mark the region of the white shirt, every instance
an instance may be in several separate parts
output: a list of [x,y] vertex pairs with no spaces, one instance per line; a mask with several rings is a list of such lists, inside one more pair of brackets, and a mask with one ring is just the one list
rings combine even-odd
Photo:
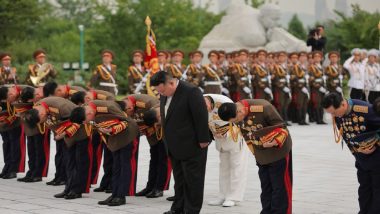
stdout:
[[[164,107],[165,117],[167,116],[167,112],[170,106],[172,100],[172,96],[168,96]],[[177,89],[178,87],[179,82],[177,79],[176,86],[177,84]]]
[[357,89],[364,89],[364,82],[365,76],[364,78],[365,70],[365,65],[361,62],[353,62],[353,58],[355,58],[353,56],[348,59],[347,59],[343,65],[344,68],[348,70],[350,74],[350,78],[348,84],[349,87]]
[[365,66],[365,89],[372,91],[380,91],[380,65],[377,63],[371,64],[367,63]]

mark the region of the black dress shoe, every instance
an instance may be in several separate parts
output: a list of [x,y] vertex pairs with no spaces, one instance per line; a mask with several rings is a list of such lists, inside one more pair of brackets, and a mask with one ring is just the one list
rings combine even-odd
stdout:
[[109,203],[113,198],[112,194],[111,196],[110,196],[106,199],[102,201],[99,201],[98,204],[101,205],[108,205]]
[[53,185],[55,183],[57,179],[55,177],[54,179],[46,183],[46,185]]
[[72,192],[70,192],[64,196],[65,199],[70,200],[80,198],[82,197],[82,194],[81,193],[77,193],[70,191]]
[[67,192],[64,191],[60,193],[54,195],[55,198],[64,198],[67,193]]
[[105,192],[105,188],[103,187],[99,187],[97,188],[96,188],[92,191],[95,192]]
[[174,201],[175,200],[175,196],[172,196],[165,199],[168,201]]
[[105,191],[105,193],[112,193],[112,188],[107,188]]
[[153,190],[147,194],[146,195],[147,198],[155,198],[162,197],[163,195],[163,191],[157,190]]
[[108,203],[108,206],[118,206],[126,204],[126,200],[125,197],[116,197],[112,198]]
[[57,180],[50,185],[54,186],[58,186],[65,185],[66,182],[61,180]]
[[17,181],[21,182],[25,182],[30,179],[32,178],[28,176],[24,176],[26,177],[18,178]]
[[138,197],[145,196],[152,191],[152,190],[145,188],[144,189],[134,195]]
[[42,178],[40,177],[33,177],[35,178],[30,178],[24,181],[27,183],[41,182],[42,180]]
[[5,179],[12,179],[17,177],[17,176],[16,172],[13,172],[5,174],[2,178]]
[[316,123],[322,125],[327,124],[327,123],[323,121],[319,121]]

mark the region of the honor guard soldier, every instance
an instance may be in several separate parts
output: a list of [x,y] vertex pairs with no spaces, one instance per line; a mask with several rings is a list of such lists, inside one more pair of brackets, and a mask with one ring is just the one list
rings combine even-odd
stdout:
[[135,121],[126,115],[120,108],[116,102],[95,100],[75,109],[74,108],[71,118],[72,122],[90,124],[94,131],[98,131],[103,141],[112,153],[113,157],[112,191],[112,195],[106,199],[97,203],[101,205],[118,206],[126,204],[125,196],[133,196],[135,193],[137,166],[134,160],[138,147],[137,148],[138,127]]
[[[248,98],[252,97],[251,82],[251,77],[250,72],[248,69],[247,61],[248,57],[248,51],[243,49],[239,52],[234,52],[233,55],[234,62],[233,66],[229,69],[228,73],[230,81],[230,89],[231,99],[234,101],[239,101],[239,100]],[[246,60],[243,64],[237,63],[241,60],[240,59]],[[241,54],[241,58],[237,56]]]
[[257,63],[254,64],[252,68],[252,75],[253,77],[252,86],[254,90],[254,98],[257,99],[265,99],[269,101],[273,100],[273,96],[271,88],[271,77],[270,72],[266,65],[266,61],[267,51],[261,49],[256,52],[257,56]]
[[228,89],[223,87],[222,84],[224,79],[224,73],[222,69],[219,65],[218,63],[219,57],[219,52],[215,50],[211,50],[208,54],[208,59],[209,57],[210,64],[204,66],[204,72],[205,70],[204,77],[204,93],[206,94],[210,93],[215,94],[221,94],[222,92],[225,94],[229,94]]
[[36,63],[28,66],[28,72],[26,78],[26,82],[28,85],[35,86],[35,87],[42,86],[47,82],[50,80],[54,80],[57,75],[57,71],[54,69],[53,65],[46,62],[46,53],[44,50],[40,49],[41,50],[37,50],[33,53],[33,57]]
[[25,121],[31,129],[35,127],[40,123],[43,123],[55,133],[55,139],[57,140],[64,139],[64,145],[67,149],[67,154],[65,154],[65,162],[67,177],[64,191],[53,196],[57,198],[74,199],[81,198],[83,193],[88,193],[90,188],[91,178],[92,156],[91,158],[92,145],[89,141],[90,132],[88,134],[88,129],[83,124],[70,122],[70,117],[71,113],[76,107],[76,105],[67,99],[60,97],[48,97],[42,99],[35,104],[33,108],[25,113]]
[[154,123],[148,124],[144,123],[145,114],[151,114],[155,115],[159,109],[159,100],[155,97],[147,95],[134,95],[132,94],[123,99],[125,106],[125,112],[137,121],[140,131],[140,133],[146,136],[150,147],[150,161],[149,166],[148,181],[145,188],[136,194],[136,196],[145,196],[148,198],[153,198],[162,197],[164,189],[168,191],[171,174],[171,164],[166,151],[165,145],[162,139],[161,127],[156,127]]
[[41,97],[36,96],[35,88],[31,87],[26,87],[22,89],[20,97],[19,102],[14,102],[13,104],[16,116],[19,117],[24,130],[27,141],[28,163],[28,170],[25,177],[17,179],[17,181],[29,183],[42,181],[42,177],[47,177],[49,165],[50,153],[50,130],[47,129],[44,123],[39,123],[35,128],[30,128],[25,122],[25,112],[33,108],[34,102],[38,101]]
[[376,99],[376,98],[380,97],[380,66],[377,60],[378,60],[379,55],[379,51],[374,49],[372,49],[368,51],[368,60],[365,67],[365,83],[366,89],[368,92],[368,102],[373,103]]
[[300,65],[298,60],[293,59],[300,56],[296,53],[292,53],[289,55],[292,62],[290,69],[292,92],[292,101],[294,105],[295,121],[300,125],[310,125],[306,121],[306,116],[308,104],[310,96],[307,83],[308,79],[306,77],[307,72],[307,68]]
[[343,68],[342,66],[338,64],[340,56],[339,52],[335,51],[328,52],[328,56],[330,63],[325,69],[326,81],[326,87],[329,93],[330,92],[334,92],[343,93]]
[[278,113],[275,107],[271,105],[268,101],[260,99],[249,99],[247,100],[242,100],[236,103],[225,103],[220,106],[218,110],[218,115],[222,120],[232,122],[239,125],[242,134],[250,150],[254,153],[258,168],[262,191],[261,195],[262,213],[281,213],[292,214],[292,208],[292,141],[289,132],[286,128],[285,122]]
[[185,71],[186,67],[182,62],[184,57],[185,56],[183,51],[179,50],[174,50],[172,53],[172,62],[169,66],[167,72],[169,72],[171,75],[172,76],[178,79],[181,79],[182,77],[183,72]]
[[167,71],[167,67],[169,66],[168,61],[169,56],[168,52],[164,51],[158,51],[158,61],[160,70],[165,71]]
[[290,76],[288,71],[287,62],[287,54],[285,51],[281,51],[277,53],[278,57],[278,61],[274,66],[274,70],[272,71],[272,75],[273,81],[272,79],[273,89],[273,97],[274,97],[273,101],[274,105],[287,125],[291,125],[289,124],[288,123],[288,108],[292,98],[291,96],[290,85]]
[[128,86],[129,88],[128,93],[131,94],[135,94],[133,93],[140,94],[145,94],[147,93],[146,88],[146,84],[147,74],[148,74],[143,65],[143,61],[144,55],[143,51],[139,50],[135,50],[132,54],[132,60],[134,64],[128,67]]
[[189,53],[189,57],[191,62],[185,70],[182,75],[182,80],[190,83],[195,86],[200,88],[203,92],[203,88],[204,86],[202,80],[204,76],[204,68],[201,63],[203,58],[203,53],[200,51],[194,51]]
[[321,105],[321,102],[326,92],[327,92],[325,88],[325,80],[323,70],[321,63],[323,57],[322,52],[318,51],[315,51],[312,53],[313,57],[313,64],[310,65],[309,70],[310,79],[309,80],[311,95],[310,101],[311,105],[311,112],[316,120],[317,124],[326,124],[323,120],[323,109]]
[[0,70],[0,83],[1,85],[10,84],[17,84],[18,80],[16,70],[16,68],[11,66],[11,55],[8,53],[4,53],[0,54],[1,65]]
[[113,52],[110,50],[103,50],[102,53],[102,64],[98,65],[97,66],[95,70],[94,70],[89,83],[89,88],[97,89],[107,91],[116,95],[117,95],[118,91],[116,81],[116,72],[117,66],[113,64],[112,63],[113,60],[115,56]]
[[364,62],[362,62],[361,57],[361,50],[357,48],[356,48],[351,51],[351,57],[347,59],[343,65],[344,68],[348,71],[350,78],[348,82],[348,86],[350,87],[350,98],[353,99],[358,99],[365,100],[364,88],[365,66]]
[[11,86],[2,86],[0,89],[0,100],[3,104],[1,109],[0,118],[0,132],[2,137],[3,143],[3,147],[4,167],[0,176],[1,178],[6,179],[11,179],[17,177],[16,172],[25,172],[25,135],[21,126],[20,119],[16,115],[15,109],[12,103],[19,102],[21,91],[25,88],[31,86],[23,85],[15,85]]
[[380,180],[380,140],[379,136],[380,118],[373,109],[371,104],[360,100],[352,99],[347,100],[343,98],[341,93],[332,92],[324,97],[322,105],[326,112],[331,114],[333,118],[334,133],[335,139],[337,143],[345,143],[352,153],[355,158],[355,166],[357,170],[357,177],[359,184],[358,193],[359,207],[360,209],[358,213],[380,213],[380,206],[379,202],[380,198],[380,185],[378,181]]
[[216,199],[209,202],[208,204],[214,206],[232,207],[238,202],[243,200],[245,190],[247,182],[247,171],[249,150],[240,133],[240,131],[237,125],[221,120],[218,115],[218,108],[224,103],[233,103],[232,100],[225,96],[216,94],[205,94],[204,97],[208,112],[209,126],[215,140],[215,144],[216,148],[219,153],[220,162],[219,165],[219,195]]

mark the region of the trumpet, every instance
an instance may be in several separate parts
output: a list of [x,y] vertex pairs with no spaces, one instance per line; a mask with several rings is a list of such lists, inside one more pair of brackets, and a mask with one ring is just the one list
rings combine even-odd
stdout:
[[34,86],[41,86],[44,84],[41,84],[41,80],[46,77],[50,73],[51,69],[51,65],[47,63],[44,63],[37,71],[37,72],[36,76],[30,76],[31,82],[32,82]]

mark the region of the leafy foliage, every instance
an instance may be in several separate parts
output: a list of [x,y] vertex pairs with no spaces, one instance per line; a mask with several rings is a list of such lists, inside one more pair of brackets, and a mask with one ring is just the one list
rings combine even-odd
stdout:
[[305,40],[307,35],[305,29],[297,14],[294,14],[292,18],[289,22],[288,25],[288,29],[289,33],[293,34],[296,37],[303,40],[304,38]]

